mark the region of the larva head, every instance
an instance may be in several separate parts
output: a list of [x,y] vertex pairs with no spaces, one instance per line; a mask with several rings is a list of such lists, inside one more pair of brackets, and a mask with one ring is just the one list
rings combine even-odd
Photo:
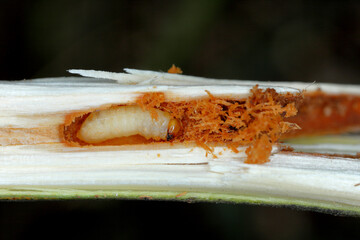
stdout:
[[169,121],[167,135],[167,141],[169,141],[171,140],[179,134],[181,130],[181,125],[180,121],[174,118]]

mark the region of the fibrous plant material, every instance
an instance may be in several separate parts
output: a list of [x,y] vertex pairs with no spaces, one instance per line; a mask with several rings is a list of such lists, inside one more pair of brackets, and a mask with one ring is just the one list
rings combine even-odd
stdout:
[[247,147],[247,163],[263,163],[268,161],[272,149],[272,145],[276,143],[282,135],[290,130],[297,129],[297,125],[284,121],[286,117],[294,116],[297,112],[295,105],[301,98],[301,93],[293,94],[279,94],[273,89],[262,90],[255,86],[248,97],[239,99],[213,96],[210,92],[206,93],[210,96],[192,100],[167,101],[164,92],[150,92],[139,95],[134,105],[120,105],[92,111],[81,116],[75,116],[69,123],[64,125],[64,141],[84,145],[94,144],[103,145],[146,144],[152,142],[194,143],[203,148],[209,153],[214,154],[210,145],[224,145],[236,152],[239,146]]
[[347,132],[352,132],[360,130],[360,97],[358,94],[336,93],[338,94],[328,93],[319,89],[313,91],[309,91],[304,94],[304,98],[298,109],[299,111],[297,115],[290,118],[289,121],[298,124],[301,130],[299,131],[292,131],[287,133],[287,137],[304,136],[324,134],[331,134]]
[[[177,199],[222,200],[226,201],[306,206],[357,212],[360,205],[359,184],[360,175],[357,170],[360,166],[356,154],[341,155],[297,153],[275,143],[289,130],[295,128],[295,124],[285,123],[289,120],[301,126],[294,115],[297,107],[302,112],[309,112],[311,108],[301,106],[300,95],[305,101],[314,89],[303,90],[308,84],[264,83],[245,81],[219,81],[172,74],[133,70],[126,70],[132,74],[75,70],[85,75],[92,75],[99,78],[60,78],[1,83],[0,93],[4,101],[0,105],[1,154],[0,159],[1,174],[0,181],[2,197],[48,197],[63,198],[80,196],[85,197],[119,197],[165,199]],[[91,142],[79,132],[87,120],[96,119],[101,122],[100,114],[109,112],[117,117],[116,111],[142,112],[147,127],[164,117],[163,132],[143,136],[139,134],[126,136],[122,132],[114,138]],[[355,109],[359,87],[338,85],[335,89],[326,84],[320,86],[325,95],[346,95],[356,99],[338,108]],[[247,164],[250,158],[259,163],[266,158],[265,164]],[[204,110],[205,115],[184,114],[199,111]],[[173,137],[168,131],[171,127],[177,130]],[[212,107],[218,110],[219,115],[213,115]],[[351,130],[360,123],[353,121]],[[212,119],[207,126],[205,117]],[[333,107],[330,114],[337,114]],[[356,116],[357,112],[345,116]],[[244,138],[238,137],[242,131]],[[133,115],[128,118],[137,120]],[[191,127],[191,131],[184,130]]]

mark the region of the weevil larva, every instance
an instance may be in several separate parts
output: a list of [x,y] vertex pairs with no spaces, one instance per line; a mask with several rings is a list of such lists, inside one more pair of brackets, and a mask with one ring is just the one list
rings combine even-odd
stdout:
[[172,119],[170,114],[161,110],[155,109],[157,116],[157,121],[152,117],[150,111],[144,110],[138,106],[119,106],[103,110],[92,112],[83,123],[77,134],[78,138],[87,143],[99,143],[110,139],[130,136],[139,134],[147,139],[164,140],[168,141],[174,138],[181,130],[181,126],[178,120]]

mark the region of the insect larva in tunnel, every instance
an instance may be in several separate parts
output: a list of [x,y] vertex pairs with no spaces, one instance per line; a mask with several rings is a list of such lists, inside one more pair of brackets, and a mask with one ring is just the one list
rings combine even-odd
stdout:
[[151,112],[147,110],[143,110],[140,106],[119,106],[115,107],[112,107],[108,109],[92,112],[83,123],[77,134],[78,138],[87,143],[99,143],[114,138],[127,137],[139,134],[147,139],[164,140],[169,141],[179,132],[181,128],[178,120],[172,118],[169,113],[156,109],[152,109],[157,116],[156,120],[152,115]]

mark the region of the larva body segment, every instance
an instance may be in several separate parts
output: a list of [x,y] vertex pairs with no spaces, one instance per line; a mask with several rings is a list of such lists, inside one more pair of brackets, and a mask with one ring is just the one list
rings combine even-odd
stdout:
[[156,120],[151,116],[150,111],[147,111],[138,106],[119,106],[103,110],[92,112],[86,120],[85,120],[77,134],[77,137],[83,141],[89,143],[99,143],[113,138],[126,137],[139,134],[147,139],[153,138],[154,139],[159,139],[166,140],[169,122],[171,118],[169,113],[154,108],[158,116]]

